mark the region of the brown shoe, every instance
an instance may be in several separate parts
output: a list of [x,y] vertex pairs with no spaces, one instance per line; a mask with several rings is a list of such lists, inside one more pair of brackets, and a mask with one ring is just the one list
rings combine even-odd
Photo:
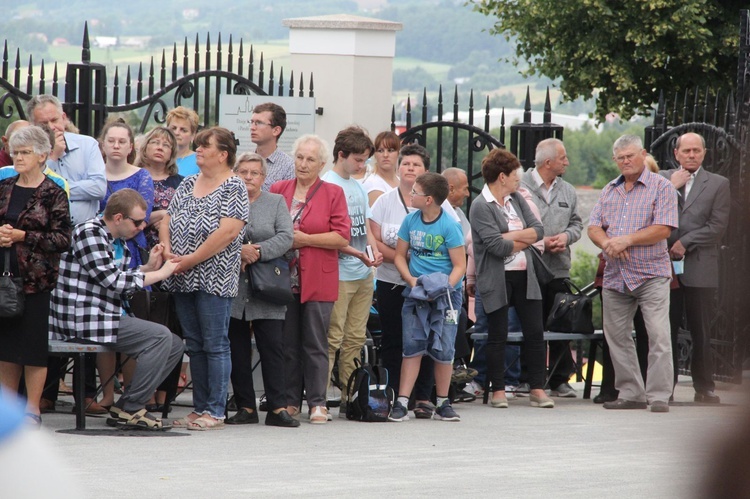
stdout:
[[[101,405],[91,398],[85,398],[84,402],[85,410],[86,415],[104,415],[109,413],[109,408],[105,407]],[[72,411],[75,412],[75,407]]]
[[55,412],[55,402],[41,397],[39,406],[40,408],[40,413],[43,414]]

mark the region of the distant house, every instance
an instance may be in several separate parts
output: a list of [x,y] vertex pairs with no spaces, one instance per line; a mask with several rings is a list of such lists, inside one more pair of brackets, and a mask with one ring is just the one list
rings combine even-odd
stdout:
[[112,47],[117,45],[117,37],[99,36],[94,36],[94,45],[101,48],[105,48]]
[[59,37],[52,40],[52,46],[58,47],[61,46],[66,46],[70,45],[70,44],[68,40],[64,38]]
[[121,46],[139,49],[142,50],[148,47],[151,41],[152,37],[150,36],[124,36],[120,38],[119,42]]

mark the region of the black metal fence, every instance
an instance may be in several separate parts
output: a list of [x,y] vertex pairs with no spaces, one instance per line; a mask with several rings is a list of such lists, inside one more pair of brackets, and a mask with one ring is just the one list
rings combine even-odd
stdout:
[[[0,117],[7,119],[26,119],[24,105],[35,94],[51,93],[59,98],[67,115],[83,134],[97,136],[109,114],[135,111],[139,116],[138,132],[142,132],[151,126],[164,123],[166,114],[171,108],[181,105],[194,109],[202,118],[204,127],[218,123],[220,95],[243,94],[314,97],[313,75],[309,75],[307,88],[303,75],[299,75],[297,89],[292,71],[286,84],[283,68],[278,68],[278,79],[271,61],[267,71],[262,52],[257,63],[252,44],[246,54],[243,39],[238,42],[237,53],[231,34],[225,52],[220,33],[214,51],[208,34],[202,47],[197,33],[193,46],[189,45],[186,37],[180,51],[176,42],[170,58],[163,50],[159,63],[152,57],[147,71],[140,63],[134,72],[129,65],[124,75],[116,67],[111,81],[105,65],[92,61],[88,28],[84,25],[81,62],[67,64],[65,78],[61,82],[57,62],[53,66],[51,83],[47,81],[47,73],[43,60],[37,80],[34,74],[33,59],[30,55],[26,76],[22,75],[21,56],[17,49],[14,66],[11,71],[7,39],[4,45],[0,78],[0,88],[5,92],[0,98]],[[60,95],[61,83],[65,94]]]
[[[481,179],[481,161],[488,152],[494,148],[506,148],[506,129],[505,108],[501,110],[500,125],[497,131],[497,137],[492,135],[490,120],[490,102],[487,96],[484,109],[482,126],[475,124],[475,113],[474,92],[470,91],[468,105],[468,118],[465,122],[459,119],[460,109],[458,87],[454,88],[451,119],[445,120],[445,106],[442,85],[438,92],[435,119],[430,116],[431,107],[428,103],[427,89],[423,89],[420,124],[413,125],[414,118],[410,98],[406,101],[405,129],[400,133],[402,143],[418,143],[429,151],[437,173],[449,167],[456,167],[465,170],[469,179],[471,195],[467,202],[467,213],[473,199],[481,190],[483,183]],[[523,121],[510,126],[510,149],[519,159],[525,170],[533,167],[536,145],[542,140],[553,137],[562,139],[563,127],[552,123],[549,90],[547,90],[542,123],[532,123],[530,92],[527,88]],[[398,130],[395,105],[392,109],[391,130]]]
[[[673,154],[676,138],[689,131],[699,133],[706,139],[707,151],[704,167],[709,171],[724,176],[730,180],[732,201],[729,226],[720,248],[720,286],[715,297],[716,314],[711,322],[711,338],[717,379],[740,383],[742,374],[742,364],[746,356],[747,339],[750,334],[750,309],[747,298],[750,294],[750,281],[747,277],[750,270],[750,208],[750,183],[748,177],[750,167],[750,11],[744,10],[741,14],[739,64],[735,90],[696,89],[667,99],[661,93],[652,124],[645,131],[645,144],[664,169],[678,166]],[[685,372],[689,372],[690,343],[684,349]]]

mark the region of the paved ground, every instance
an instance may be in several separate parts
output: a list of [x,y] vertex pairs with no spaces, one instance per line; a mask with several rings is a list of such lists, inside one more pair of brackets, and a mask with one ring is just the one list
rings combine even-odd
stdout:
[[[715,451],[713,442],[723,438],[747,413],[749,406],[743,387],[721,384],[719,392],[725,404],[719,407],[673,406],[669,414],[653,414],[647,411],[607,411],[587,400],[558,398],[555,410],[530,408],[527,399],[512,402],[509,410],[492,409],[477,402],[455,406],[462,417],[461,423],[416,420],[400,423],[369,424],[337,419],[325,426],[309,425],[305,420],[299,429],[283,429],[256,425],[227,428],[221,431],[197,432],[171,430],[184,436],[124,437],[63,434],[54,431],[74,427],[74,415],[66,413],[44,415],[44,430],[49,444],[65,457],[70,475],[81,482],[91,499],[112,495],[174,498],[203,497],[219,498],[299,496],[338,497],[376,497],[394,493],[399,497],[455,496],[460,497],[649,497],[672,498],[699,497],[698,486]],[[676,388],[677,403],[692,401],[692,390],[687,378]],[[103,418],[88,418],[88,428],[107,429]],[[187,414],[188,407],[175,407],[175,417]]]

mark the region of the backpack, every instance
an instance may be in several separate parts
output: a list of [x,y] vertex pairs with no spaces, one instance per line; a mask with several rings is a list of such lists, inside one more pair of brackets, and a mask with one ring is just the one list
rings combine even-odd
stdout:
[[393,390],[387,386],[388,378],[388,370],[378,366],[372,366],[355,358],[355,368],[348,381],[346,395],[346,417],[350,420],[370,422],[387,422],[393,403]]

